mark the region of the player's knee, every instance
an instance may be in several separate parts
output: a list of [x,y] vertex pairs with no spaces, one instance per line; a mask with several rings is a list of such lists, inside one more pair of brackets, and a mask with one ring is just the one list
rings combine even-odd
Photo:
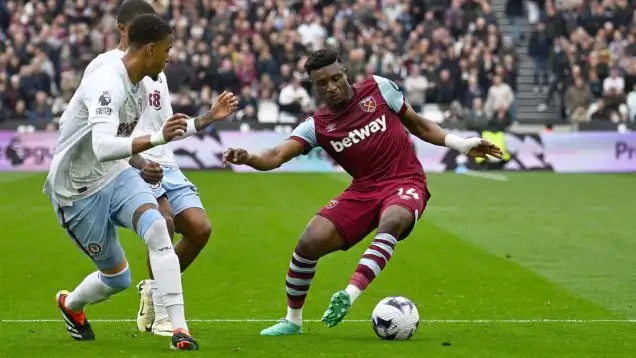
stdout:
[[168,231],[168,227],[166,221],[157,208],[151,208],[142,213],[137,221],[136,230],[139,236],[145,240],[147,233],[152,226],[157,223]]
[[301,236],[296,248],[297,253],[306,258],[314,260],[318,259],[325,254],[324,251],[324,235],[318,230],[313,229],[309,226]]
[[319,246],[317,240],[307,236],[303,235],[299,241],[296,248],[296,252],[303,257],[310,259],[316,259],[320,257],[318,255],[319,251]]
[[203,211],[196,209],[189,209],[178,215],[175,221],[176,222],[178,231],[182,234],[189,244],[200,249],[206,246],[212,233],[212,227],[210,221]]
[[175,233],[175,223],[173,217],[170,215],[163,215],[164,221],[165,219],[167,229],[169,234],[171,238],[173,238]]
[[409,210],[400,206],[391,206],[383,213],[380,222],[378,229],[378,232],[388,233],[396,237],[400,236],[410,228],[414,221],[414,214]]
[[308,259],[316,260],[329,253],[342,248],[343,242],[334,225],[331,221],[317,215],[309,224],[301,236],[296,249],[297,253]]
[[210,223],[208,220],[204,220],[199,224],[194,227],[186,236],[190,243],[197,247],[201,249],[206,246],[208,242],[212,232],[212,228]]
[[117,292],[122,291],[126,289],[131,286],[132,282],[132,278],[129,267],[126,267],[125,270],[113,275],[108,274],[100,273],[99,277],[102,282]]
[[148,212],[154,210],[158,212],[159,213],[158,207],[156,204],[146,203],[137,208],[133,214],[133,218],[132,222],[134,227],[136,231],[139,231],[139,227],[141,218]]

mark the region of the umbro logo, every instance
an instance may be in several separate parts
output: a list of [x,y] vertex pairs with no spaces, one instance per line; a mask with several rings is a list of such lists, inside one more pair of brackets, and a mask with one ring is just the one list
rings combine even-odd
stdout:
[[328,132],[333,132],[336,128],[336,127],[335,123],[330,123],[332,124],[327,125],[325,129]]

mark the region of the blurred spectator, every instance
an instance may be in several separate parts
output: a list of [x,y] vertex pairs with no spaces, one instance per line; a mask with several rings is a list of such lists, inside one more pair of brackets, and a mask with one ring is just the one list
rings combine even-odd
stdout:
[[624,92],[625,86],[625,81],[623,77],[619,75],[619,72],[617,68],[613,68],[610,73],[610,76],[606,78],[603,82],[603,95],[607,95],[610,93],[614,93],[621,96]]
[[502,81],[501,75],[495,75],[493,78],[493,84],[489,89],[485,106],[486,109],[493,118],[504,119],[510,119],[510,115],[509,111],[514,101],[514,94],[510,86]]
[[633,87],[631,92],[628,94],[627,99],[628,113],[629,117],[628,120],[632,122],[636,121],[636,82]]
[[524,0],[507,0],[505,12],[509,20],[512,27],[513,31],[512,37],[515,42],[522,40],[522,36],[520,28],[520,22],[524,15]]
[[0,118],[8,118],[10,114],[10,109],[7,104],[6,87],[5,83],[1,82],[0,83]]
[[484,97],[485,99],[485,93],[479,85],[476,75],[470,75],[468,80],[468,84],[465,95],[463,100],[463,104],[465,108],[471,109],[475,109],[474,107],[475,99],[479,99],[481,105]]
[[528,0],[526,4],[527,5],[528,17],[528,22],[533,25],[537,23],[539,20],[541,14],[544,10],[545,4],[545,0]]
[[419,67],[412,66],[411,73],[407,77],[404,82],[405,92],[405,96],[409,103],[416,112],[421,112],[425,103],[426,97],[426,92],[428,88],[428,80],[422,75]]
[[52,108],[49,102],[48,95],[42,91],[38,91],[35,97],[35,101],[31,108],[26,112],[30,120],[35,121],[45,121],[50,122],[53,118],[52,112]]
[[19,119],[25,119],[29,116],[27,116],[26,105],[24,101],[22,100],[18,100],[15,105],[12,115],[12,118]]
[[609,112],[609,119],[614,123],[626,121],[628,114],[628,109],[626,103],[625,105],[626,99],[621,91],[614,87],[610,87],[604,94],[602,101],[607,112]]
[[300,84],[299,79],[292,79],[291,83],[284,86],[280,92],[279,101],[280,110],[294,116],[301,115],[308,111],[311,101],[309,94]]
[[437,97],[437,103],[443,108],[447,109],[453,102],[457,100],[457,92],[456,83],[451,77],[451,73],[447,68],[441,71],[437,89],[438,96]]
[[485,129],[490,121],[491,117],[490,116],[483,107],[483,102],[481,98],[477,97],[473,99],[471,105],[471,109],[468,113],[466,117],[467,129],[471,130],[480,131],[480,132]]
[[189,116],[195,116],[199,114],[197,107],[191,95],[187,91],[183,91],[176,97],[178,98],[176,104],[173,104],[173,109],[174,113],[181,113],[185,114]]
[[586,86],[583,77],[578,77],[574,79],[574,84],[567,90],[565,99],[567,111],[571,119],[578,122],[587,120],[587,114],[589,106],[591,105],[594,99],[590,90],[589,86]]
[[535,31],[532,34],[529,43],[528,53],[532,57],[533,63],[534,89],[535,94],[539,92],[540,78],[542,78],[542,90],[547,90],[548,82],[548,64],[550,53],[552,46],[552,40],[546,30],[544,22],[537,22]]
[[258,99],[254,96],[252,88],[248,86],[245,86],[241,91],[239,98],[239,110],[244,109],[249,106],[250,106],[254,109],[252,110],[258,111]]

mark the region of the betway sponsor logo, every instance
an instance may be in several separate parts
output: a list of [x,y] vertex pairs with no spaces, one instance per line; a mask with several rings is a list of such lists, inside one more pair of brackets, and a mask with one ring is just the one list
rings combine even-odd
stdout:
[[385,115],[380,116],[382,117],[376,119],[372,122],[359,129],[349,132],[348,136],[338,141],[330,141],[330,143],[336,152],[342,152],[346,148],[348,148],[355,144],[359,143],[360,141],[364,140],[375,133],[380,132],[386,132],[386,122]]

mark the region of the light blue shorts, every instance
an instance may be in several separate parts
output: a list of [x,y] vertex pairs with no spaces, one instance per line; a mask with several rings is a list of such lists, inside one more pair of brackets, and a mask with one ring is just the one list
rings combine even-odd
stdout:
[[116,225],[134,230],[133,215],[138,208],[145,204],[152,204],[157,205],[156,199],[146,182],[141,178],[138,171],[132,168],[128,168],[122,172],[110,183],[100,191],[86,198],[74,202],[72,206],[61,207],[51,195],[51,200],[59,221],[78,247],[93,260],[97,267],[101,270],[113,268],[125,259],[125,254],[118,240]]
[[196,187],[193,183],[189,181],[179,168],[174,167],[162,166],[164,176],[160,185],[146,184],[152,191],[156,198],[166,196],[174,214],[172,215],[176,216],[187,209],[194,208],[204,209]]

